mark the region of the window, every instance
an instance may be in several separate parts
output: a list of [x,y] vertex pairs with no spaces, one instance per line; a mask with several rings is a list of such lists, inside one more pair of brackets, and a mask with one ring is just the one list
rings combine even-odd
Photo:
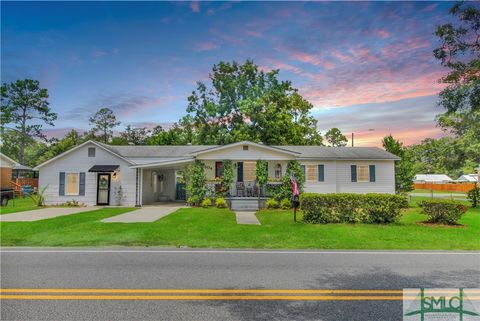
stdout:
[[95,153],[96,151],[94,147],[90,147],[89,149],[88,147],[88,157],[95,157]]
[[66,173],[65,186],[65,195],[79,195],[79,173]]
[[369,182],[369,166],[365,165],[358,165],[357,168],[357,181],[360,182]]
[[281,164],[277,163],[279,164],[276,164],[275,171],[275,178],[281,178],[282,176],[282,168]]
[[224,170],[224,166],[223,162],[216,162],[215,165],[215,177],[218,178],[222,177],[223,175]]
[[306,166],[306,174],[305,181],[309,181],[312,182],[317,181],[318,177],[317,168],[317,166],[313,164],[309,164],[307,165]]
[[244,151],[248,151],[249,150],[249,146],[247,145],[243,145],[243,149]]
[[306,165],[301,165],[302,170],[303,172],[304,180],[306,180]]

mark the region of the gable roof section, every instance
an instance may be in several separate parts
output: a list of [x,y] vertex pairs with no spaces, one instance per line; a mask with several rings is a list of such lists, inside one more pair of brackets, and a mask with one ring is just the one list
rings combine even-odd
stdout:
[[109,145],[104,144],[91,140],[89,140],[85,142],[62,153],[34,167],[34,170],[37,170],[42,167],[60,158],[65,156],[74,151],[81,148],[90,143],[102,149],[123,160],[130,164],[134,164],[132,162],[123,156],[106,147],[107,146],[111,146]]
[[16,165],[20,165],[20,164],[11,158],[2,153],[0,153],[1,165],[3,168],[3,163],[6,159],[7,162],[10,162],[12,167]]
[[218,146],[214,145],[155,145],[110,145],[99,143],[106,148],[113,152],[128,158],[147,158],[151,157],[153,158],[157,157],[164,158],[173,158],[186,157],[195,152],[209,148],[216,147]]
[[272,146],[260,144],[248,141],[242,141],[240,142],[218,146],[209,146],[208,148],[194,152],[191,153],[192,156],[195,156],[214,151],[217,151],[237,146],[241,145],[245,145],[254,146],[263,149],[265,149],[282,153],[287,154],[294,156],[298,156],[300,153],[288,149],[287,146]]

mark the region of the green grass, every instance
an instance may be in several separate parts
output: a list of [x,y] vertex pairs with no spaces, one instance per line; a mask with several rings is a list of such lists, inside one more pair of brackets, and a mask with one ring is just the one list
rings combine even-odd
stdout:
[[[450,195],[450,194],[462,196],[466,196],[466,194],[465,192],[453,191],[439,191],[433,190],[433,194],[445,194]],[[432,193],[432,190],[424,189],[416,189],[411,192],[412,194],[417,193],[428,193],[428,194]]]
[[425,221],[426,217],[420,214],[418,208],[414,207],[405,212],[400,222],[390,225],[344,224],[310,225],[300,223],[294,224],[292,211],[268,210],[260,211],[257,216],[263,225],[236,225],[234,213],[226,209],[184,208],[154,223],[100,223],[101,219],[133,210],[128,208],[108,208],[35,222],[1,222],[1,246],[177,246],[183,246],[209,248],[272,248],[333,249],[405,249],[480,250],[480,209],[470,209],[459,222],[466,227],[435,227],[419,225],[415,222]]
[[16,198],[14,202],[14,200],[9,200],[8,205],[4,207],[0,207],[0,215],[24,211],[29,210],[37,209],[38,208],[34,202],[30,197],[24,198],[19,197],[21,198]]

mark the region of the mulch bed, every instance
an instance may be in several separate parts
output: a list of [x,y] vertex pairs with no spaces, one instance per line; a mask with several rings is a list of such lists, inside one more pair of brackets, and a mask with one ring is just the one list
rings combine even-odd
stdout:
[[434,223],[426,221],[422,222],[416,222],[417,225],[425,226],[430,227],[437,227],[456,228],[464,228],[468,227],[466,225],[458,224],[447,225],[447,224]]

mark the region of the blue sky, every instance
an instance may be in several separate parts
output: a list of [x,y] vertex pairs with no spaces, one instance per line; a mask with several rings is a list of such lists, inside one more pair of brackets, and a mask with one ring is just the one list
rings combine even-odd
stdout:
[[221,60],[242,62],[249,57],[265,70],[280,69],[281,78],[290,80],[315,107],[313,114],[319,121],[319,129],[324,132],[335,125],[348,134],[353,131],[357,134],[359,145],[377,145],[384,134],[391,133],[408,143],[414,143],[426,137],[438,137],[442,132],[435,127],[434,116],[443,111],[435,105],[441,86],[437,81],[446,71],[432,56],[432,50],[439,44],[434,34],[435,26],[449,20],[448,10],[452,2],[150,2],[1,2],[1,43],[2,83],[24,78],[38,79],[49,91],[51,107],[60,115],[55,128],[49,130],[50,135],[60,135],[70,128],[87,129],[89,116],[102,106],[113,108],[123,125],[148,126],[172,123],[184,115],[188,96],[195,87],[195,81],[205,81],[213,64]]

